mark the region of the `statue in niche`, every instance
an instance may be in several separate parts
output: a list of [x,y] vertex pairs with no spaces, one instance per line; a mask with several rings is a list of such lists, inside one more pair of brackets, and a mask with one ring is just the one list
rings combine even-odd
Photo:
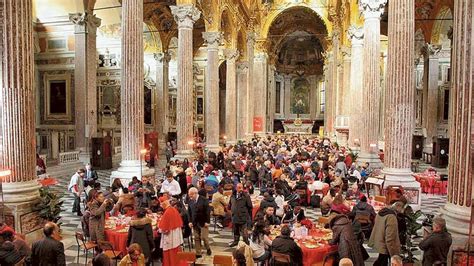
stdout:
[[294,80],[293,85],[291,92],[291,98],[290,98],[292,113],[297,114],[298,118],[300,114],[309,114],[310,85],[307,79],[303,78],[298,78]]

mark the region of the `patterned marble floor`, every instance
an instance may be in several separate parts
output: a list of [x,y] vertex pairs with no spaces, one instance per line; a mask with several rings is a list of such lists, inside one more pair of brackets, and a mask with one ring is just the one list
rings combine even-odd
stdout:
[[[61,226],[64,238],[63,243],[65,244],[67,265],[85,265],[85,255],[81,253],[79,257],[79,263],[77,263],[77,245],[74,236],[75,231],[81,231],[80,218],[71,212],[73,203],[73,196],[67,192],[66,188],[69,182],[70,177],[77,168],[77,165],[61,166],[51,167],[47,170],[51,175],[59,180],[59,184],[52,188],[55,192],[64,194],[64,212],[62,212]],[[230,255],[233,249],[227,246],[232,239],[232,233],[230,229],[219,229],[214,232],[211,227],[209,239],[214,254],[221,254]],[[422,194],[422,210],[426,213],[430,213],[435,214],[439,212],[439,208],[446,202],[446,196],[432,195]],[[109,183],[110,170],[101,170],[96,172],[98,172],[99,180],[105,188]],[[313,220],[317,220],[321,213],[319,209],[306,208],[306,216]],[[370,248],[364,245],[369,253],[370,257],[366,262],[366,265],[372,265],[378,254]],[[205,256],[198,260],[198,265],[212,265],[212,256]],[[162,265],[157,260],[154,265]],[[415,254],[421,256],[420,251]],[[89,253],[89,262],[91,257]]]

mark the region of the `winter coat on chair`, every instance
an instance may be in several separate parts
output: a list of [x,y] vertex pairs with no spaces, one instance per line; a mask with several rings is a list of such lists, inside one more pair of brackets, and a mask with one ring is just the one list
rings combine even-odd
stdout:
[[151,219],[147,217],[141,218],[135,219],[130,222],[130,228],[128,233],[127,242],[127,246],[133,243],[139,244],[142,249],[144,255],[146,259],[151,259],[151,252],[154,248],[153,233],[151,222],[152,223]]

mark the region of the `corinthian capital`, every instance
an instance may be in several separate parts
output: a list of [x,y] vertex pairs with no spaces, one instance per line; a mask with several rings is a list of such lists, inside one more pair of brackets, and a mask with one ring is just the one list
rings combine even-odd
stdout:
[[421,51],[424,57],[427,58],[435,56],[441,51],[442,47],[441,45],[434,45],[429,43],[425,43],[422,48],[422,51]]
[[231,61],[235,61],[239,56],[240,55],[238,50],[236,49],[226,49],[224,52],[226,60]]
[[174,18],[178,25],[178,28],[185,28],[192,29],[195,22],[196,21],[200,18],[201,13],[195,6],[191,4],[192,5],[186,5],[170,6],[171,10],[172,15],[173,14]]
[[365,19],[374,18],[380,19],[380,18],[384,11],[384,8],[387,2],[387,0],[360,0],[359,3],[359,8]]
[[221,32],[203,32],[202,35],[203,38],[207,44],[208,49],[218,49],[219,45],[220,45],[223,38],[223,36]]
[[352,45],[362,44],[364,36],[363,29],[362,27],[358,27],[354,25],[351,25],[348,30],[348,36],[350,40],[351,38]]
[[246,71],[247,71],[249,63],[246,61],[242,62],[237,63],[237,72],[240,73]]
[[83,12],[85,13],[70,13],[69,15],[69,19],[75,26],[75,32],[78,33],[83,33],[81,32],[90,33],[96,33],[96,29],[101,25],[101,19],[95,16],[97,15],[86,12]]
[[249,45],[253,46],[255,44],[256,38],[256,33],[254,32],[249,31],[248,33],[247,31],[247,45]]
[[156,61],[157,60],[158,63],[167,63],[171,60],[171,56],[169,52],[161,52],[157,53],[154,53],[154,57]]

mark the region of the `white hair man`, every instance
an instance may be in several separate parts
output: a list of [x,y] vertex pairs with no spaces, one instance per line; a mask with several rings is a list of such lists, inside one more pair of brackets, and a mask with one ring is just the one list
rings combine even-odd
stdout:
[[424,251],[423,256],[423,260],[422,262],[424,266],[428,265],[439,264],[447,264],[447,257],[449,249],[452,243],[452,239],[450,233],[446,229],[446,221],[442,218],[438,216],[438,217],[433,218],[433,232],[429,235],[423,240],[419,244],[419,248]]

